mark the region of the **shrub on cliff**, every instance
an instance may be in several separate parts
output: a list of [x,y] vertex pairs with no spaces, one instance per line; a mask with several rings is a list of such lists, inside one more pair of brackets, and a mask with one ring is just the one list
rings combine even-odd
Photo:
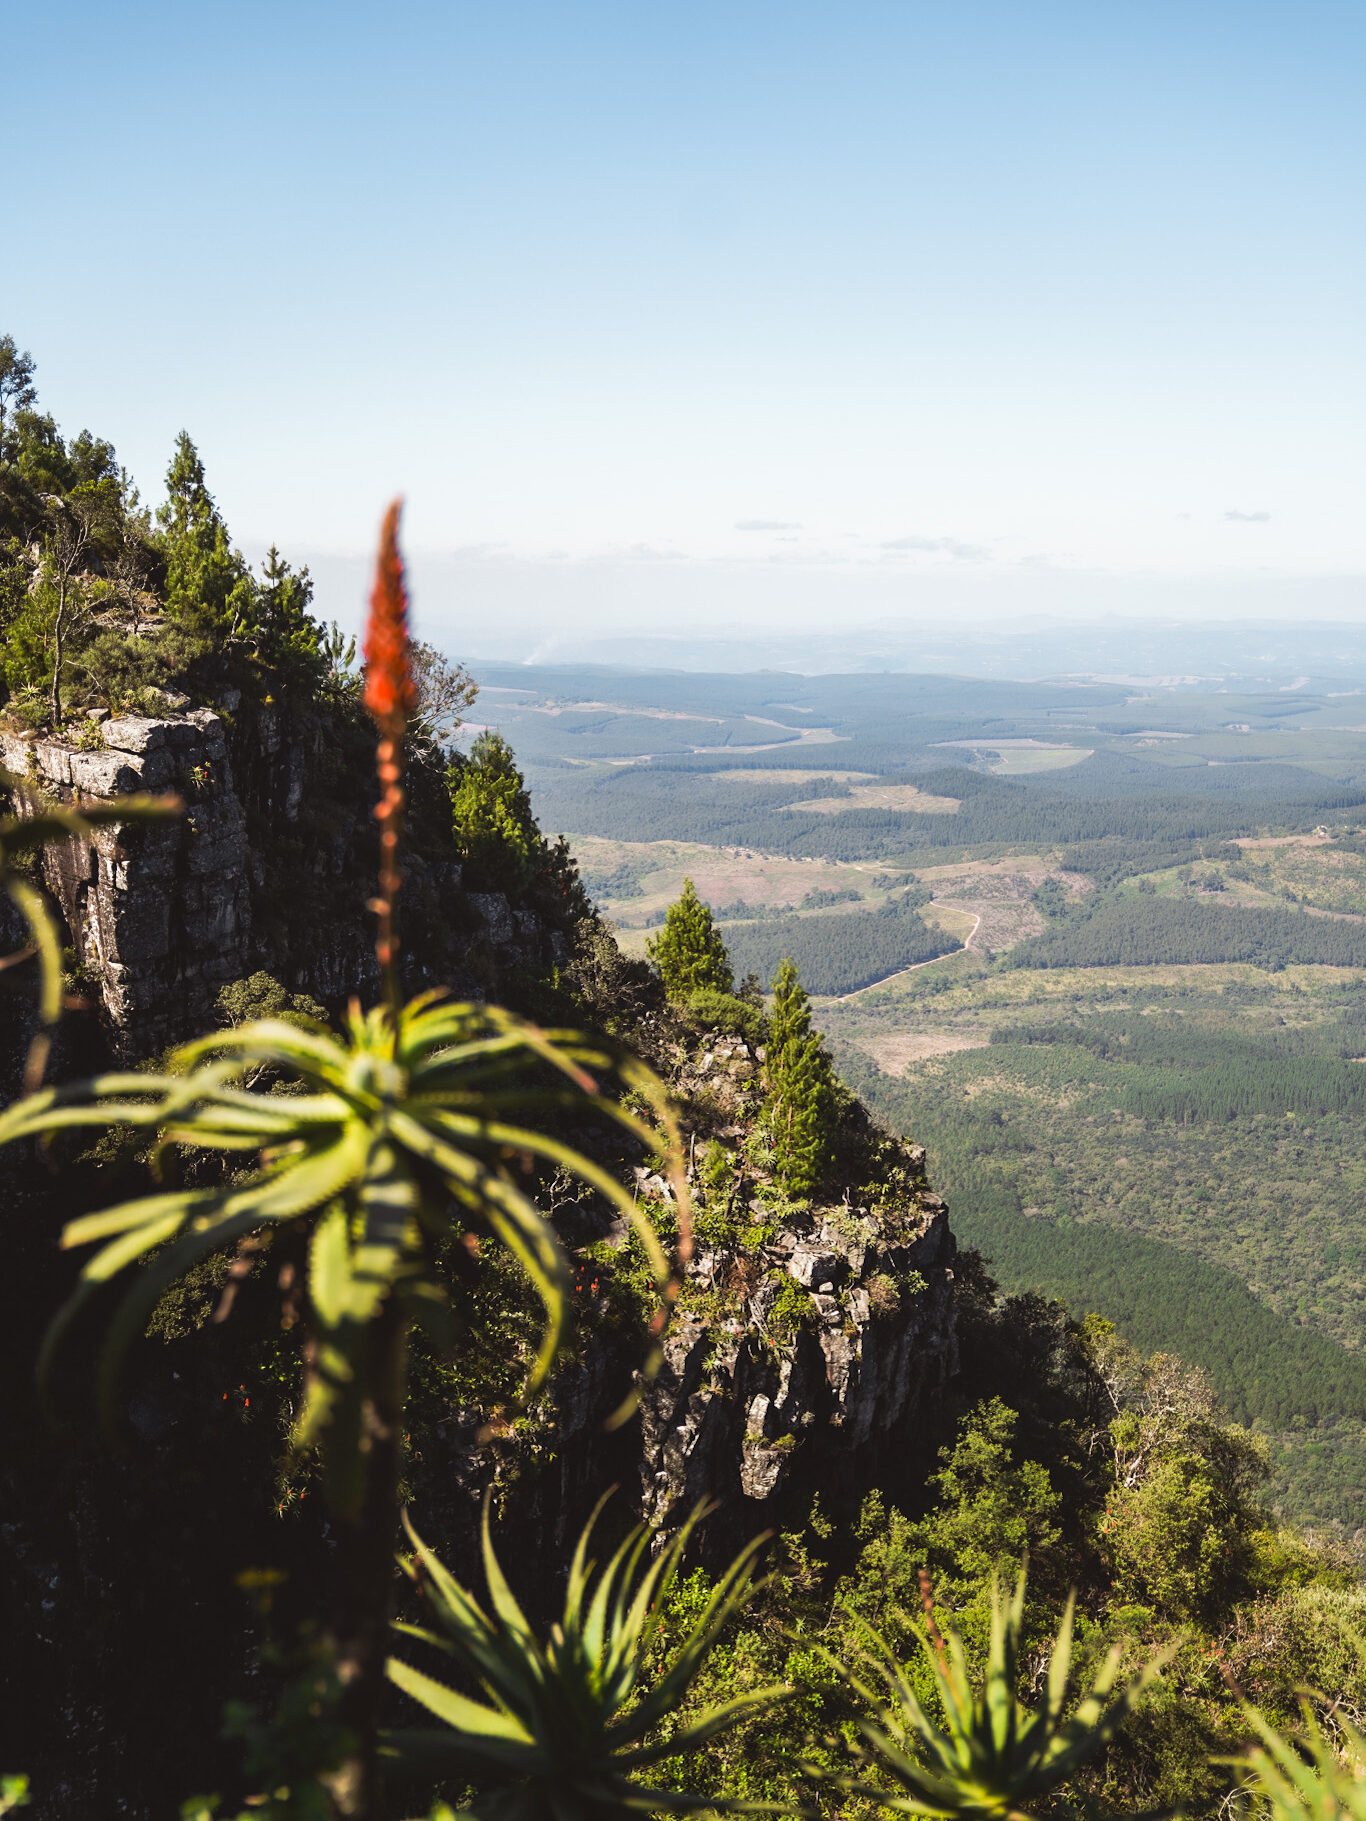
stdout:
[[734,994],[704,988],[688,994],[684,1004],[689,1019],[702,1028],[718,1030],[726,1034],[743,1038],[753,1047],[761,1047],[767,1040],[767,1024],[762,1009]]

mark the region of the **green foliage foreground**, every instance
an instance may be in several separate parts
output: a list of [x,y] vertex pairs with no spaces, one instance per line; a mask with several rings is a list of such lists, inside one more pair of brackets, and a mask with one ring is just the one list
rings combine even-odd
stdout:
[[[1115,1693],[1122,1651],[1114,1646],[1073,1712],[1067,1714],[1075,1598],[1070,1597],[1049,1657],[1045,1702],[1032,1713],[1020,1701],[1022,1629],[1026,1581],[1022,1570],[1009,1603],[993,1578],[989,1643],[980,1686],[972,1676],[962,1638],[952,1624],[942,1636],[935,1620],[928,1578],[921,1573],[927,1623],[916,1634],[932,1676],[933,1700],[928,1711],[890,1645],[869,1627],[867,1662],[883,1685],[884,1694],[832,1659],[877,1717],[858,1721],[868,1766],[886,1770],[898,1792],[889,1800],[880,1787],[844,1777],[841,1787],[901,1813],[937,1817],[1012,1817],[1028,1821],[1026,1809],[1052,1794],[1111,1739],[1159,1671],[1165,1657],[1154,1657],[1135,1680]],[[935,1707],[943,1716],[942,1728],[933,1717]]]
[[581,1536],[569,1569],[561,1616],[542,1645],[515,1599],[493,1548],[485,1503],[482,1558],[493,1614],[488,1616],[408,1526],[415,1553],[413,1571],[428,1597],[439,1631],[403,1624],[400,1632],[445,1651],[490,1697],[477,1702],[397,1658],[387,1668],[391,1680],[450,1729],[447,1733],[396,1732],[390,1739],[399,1757],[433,1771],[494,1781],[494,1791],[468,1811],[489,1821],[621,1821],[640,1812],[681,1812],[717,1806],[712,1797],[641,1785],[635,1774],[665,1760],[694,1756],[720,1734],[791,1691],[778,1687],[748,1691],[678,1723],[678,1711],[722,1630],[739,1614],[753,1591],[752,1567],[765,1538],[756,1538],[732,1563],[683,1637],[674,1641],[662,1664],[652,1660],[670,1597],[700,1509],[649,1559],[654,1533],[645,1525],[633,1529],[601,1570],[587,1556],[603,1500]]
[[[426,994],[392,1016],[386,1006],[351,1014],[347,1039],[269,1019],[202,1039],[173,1054],[168,1074],[115,1074],[34,1095],[0,1115],[0,1143],[77,1128],[142,1127],[158,1134],[158,1151],[176,1147],[262,1157],[246,1180],[144,1196],[68,1224],[64,1247],[104,1242],[83,1268],[77,1291],[54,1325],[44,1356],[45,1369],[84,1304],[138,1260],[156,1254],[113,1317],[98,1370],[99,1403],[112,1422],[122,1353],[142,1333],[161,1294],[206,1257],[262,1229],[277,1234],[290,1222],[309,1221],[308,1282],[318,1346],[308,1397],[294,1437],[301,1447],[327,1434],[339,1504],[353,1505],[361,1493],[353,1423],[334,1423],[337,1405],[355,1403],[364,1330],[391,1295],[442,1350],[453,1344],[447,1290],[433,1250],[468,1229],[489,1231],[518,1260],[545,1307],[545,1331],[529,1381],[541,1383],[563,1340],[572,1277],[554,1230],[517,1182],[506,1159],[524,1154],[568,1170],[615,1205],[639,1233],[662,1289],[669,1270],[656,1236],[634,1201],[603,1168],[525,1117],[591,1101],[650,1151],[660,1146],[654,1131],[617,1102],[601,1096],[593,1074],[617,1071],[636,1090],[652,1091],[650,1072],[597,1041],[566,1032],[546,1033],[495,1007],[443,1003]],[[240,1086],[248,1069],[304,1091],[283,1094]],[[550,1080],[528,1078],[528,1063],[548,1069]]]
[[[97,1246],[48,1346],[51,1359],[85,1307],[141,1265],[113,1309],[98,1370],[98,1399],[112,1421],[119,1362],[165,1291],[215,1252],[236,1248],[235,1269],[269,1248],[307,1340],[308,1392],[293,1440],[320,1448],[335,1530],[334,1606],[302,1639],[274,1721],[252,1737],[251,1774],[263,1778],[242,1812],[305,1821],[334,1815],[378,1821],[388,1812],[377,1718],[389,1643],[410,1328],[421,1328],[436,1351],[460,1346],[446,1248],[493,1238],[518,1264],[545,1311],[527,1379],[544,1381],[564,1335],[571,1277],[551,1216],[540,1206],[538,1174],[566,1174],[632,1223],[668,1308],[668,1266],[653,1230],[612,1173],[562,1134],[588,1111],[676,1167],[679,1149],[660,1085],[644,1066],[598,1038],[538,1028],[492,1007],[398,998],[392,926],[398,867],[391,852],[380,881],[386,1004],[350,1015],[344,1035],[260,1019],[185,1047],[159,1072],[115,1074],[30,1096],[0,1115],[0,1143],[125,1127],[194,1165],[195,1178],[68,1223],[64,1244]],[[882,1645],[872,1663],[889,1700],[854,1671],[825,1707],[820,1779],[841,1801],[906,1813],[1012,1817],[1051,1797],[1109,1742],[1165,1659],[1196,1650],[1236,1597],[1280,1594],[1316,1577],[1307,1552],[1257,1527],[1248,1496],[1255,1465],[1246,1447],[1211,1420],[1199,1388],[1134,1363],[1099,1334],[1078,1369],[1101,1412],[1056,1434],[1057,1472],[1088,1483],[1069,1520],[1084,1529],[1100,1486],[1101,1535],[1072,1541],[1073,1558],[1122,1586],[1146,1666],[1119,1695],[1113,1646],[1078,1703],[1069,1691],[1071,1604],[1052,1648],[1044,1706],[1027,1706],[1036,1615],[1026,1615],[1023,1578],[1009,1610],[994,1589],[985,1645],[970,1630],[982,1613],[981,1568],[1033,1544],[1058,1578],[1062,1504],[1040,1462],[1013,1458],[1014,1413],[990,1403],[975,1414],[937,1478],[945,1507],[921,1520],[866,1507],[862,1600],[893,1616],[928,1559],[962,1595],[965,1627],[945,1644],[931,1617],[911,1669]],[[726,1642],[751,1594],[756,1540],[707,1591],[679,1584],[687,1526],[647,1562],[652,1535],[636,1531],[597,1573],[586,1532],[570,1566],[561,1619],[542,1640],[513,1597],[485,1533],[491,1614],[476,1604],[414,1535],[419,1575],[440,1629],[416,1634],[447,1651],[478,1697],[395,1662],[388,1675],[448,1725],[436,1751],[476,1775],[473,1814],[586,1816],[737,1805],[709,1774],[707,1747],[773,1721],[781,1678],[735,1678]],[[168,561],[168,606],[203,639],[247,637],[251,597],[202,492],[202,474],[188,442],[179,453],[184,511]],[[1274,1817],[1361,1812],[1355,1733],[1332,1745],[1315,1719],[1303,1762],[1269,1723],[1248,1776]],[[787,971],[772,1020],[771,1139],[794,1192],[818,1147],[802,1122],[819,1056],[795,970]],[[767,1763],[789,1783],[772,1805],[803,1813],[813,1785],[800,1775],[809,1738],[780,1738]],[[383,743],[385,838],[396,849],[402,806],[401,724]],[[687,990],[728,990],[725,949],[703,928]],[[389,515],[395,664],[404,663],[403,597]],[[1197,1782],[1210,1759],[1203,1735],[1180,1763]],[[0,1804],[23,1801],[23,1779],[6,1773]],[[686,1185],[676,1177],[676,1217],[686,1245]],[[73,832],[60,817],[33,834],[34,843]],[[642,1095],[653,1122],[622,1099]],[[63,657],[54,655],[54,719]],[[414,1761],[420,1741],[394,1741]]]

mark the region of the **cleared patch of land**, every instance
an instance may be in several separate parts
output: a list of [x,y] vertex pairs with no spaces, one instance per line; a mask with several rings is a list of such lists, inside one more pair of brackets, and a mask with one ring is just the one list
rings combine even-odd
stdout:
[[968,740],[944,742],[945,745],[966,748],[985,758],[991,771],[1002,776],[1030,775],[1070,767],[1090,757],[1094,749],[1054,743],[1027,738],[1007,738],[996,740]]
[[[1029,856],[996,862],[973,862],[918,870],[918,878],[934,892],[934,903],[925,913],[950,910],[977,921],[969,947],[986,955],[1003,952],[1022,940],[1042,933],[1047,924],[1031,899],[1046,879],[1057,879],[1073,898],[1091,889],[1090,882],[1081,875],[1051,866],[1041,857]],[[952,930],[952,924],[940,924]]]
[[926,793],[911,785],[868,784],[852,786],[848,796],[819,798],[783,806],[790,812],[829,814],[865,809],[879,809],[927,814],[953,814],[960,809],[959,799]]
[[1001,751],[998,759],[991,762],[990,769],[998,775],[1009,777],[1030,775],[1068,768],[1090,757],[1093,749],[1061,747],[1057,748],[1020,748]]
[[[598,905],[624,932],[664,910],[679,896],[685,878],[691,877],[701,898],[719,910],[741,903],[757,907],[799,907],[809,892],[851,891],[866,905],[880,904],[893,884],[905,883],[906,873],[876,864],[764,855],[749,849],[665,841],[640,843],[571,834],[569,842]],[[607,886],[594,889],[598,880],[610,881]]]
[[[966,944],[988,955],[1007,950],[1021,940],[1043,933],[1046,927],[1045,918],[1029,900],[995,897],[955,898],[950,902],[937,899],[923,912],[928,922],[936,911],[975,921],[972,940]],[[941,921],[940,926],[954,932],[954,924]]]
[[[780,747],[825,745],[843,742],[850,737],[828,726],[793,728],[784,723],[753,715],[745,715],[745,722],[782,730],[788,735],[787,739],[769,742],[757,741],[744,741],[745,748],[752,751],[774,750]],[[696,745],[692,750],[698,754],[721,753],[732,749],[724,745]]]
[[922,907],[921,916],[926,923],[956,937],[966,947],[972,946],[981,922],[980,912],[966,906],[938,901],[934,901]]
[[1309,834],[1257,837],[1240,839],[1237,844],[1243,850],[1275,850],[1299,847],[1323,847],[1332,840],[1331,834]]
[[1029,854],[994,860],[960,861],[916,868],[916,876],[939,897],[954,899],[962,897],[1011,899],[1028,898],[1049,878],[1058,880],[1072,897],[1092,890],[1091,881],[1081,874],[1059,868],[1042,855]]
[[968,1049],[986,1047],[990,1041],[990,1032],[959,1029],[872,1034],[861,1039],[852,1039],[887,1075],[898,1076],[912,1063]]

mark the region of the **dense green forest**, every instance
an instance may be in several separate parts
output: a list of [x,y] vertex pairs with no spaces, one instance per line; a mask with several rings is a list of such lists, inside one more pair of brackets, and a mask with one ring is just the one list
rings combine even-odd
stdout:
[[926,925],[917,907],[925,895],[912,892],[898,896],[875,911],[778,916],[750,924],[726,922],[725,939],[737,974],[754,974],[764,983],[771,979],[784,957],[794,960],[809,991],[833,996],[851,992],[905,968],[950,952],[959,946],[956,939]]
[[1366,1015],[1357,1010],[1330,1023],[1253,1031],[1215,1029],[1180,1014],[1099,1014],[1080,1021],[1000,1026],[992,1034],[993,1052],[1025,1046],[1049,1051],[1047,1058],[1002,1056],[1007,1065],[1027,1069],[1042,1061],[1045,1081],[1059,1085],[1088,1081],[1093,1071],[1068,1053],[1078,1051],[1113,1067],[1103,1071],[1105,1101],[1117,1112],[1154,1122],[1205,1123],[1263,1115],[1315,1119],[1327,1115],[1366,1114],[1366,1074],[1356,1061],[1366,1052]]
[[[628,841],[680,840],[840,860],[893,860],[983,847],[1062,846],[1081,869],[1105,874],[1176,863],[1200,848],[1258,828],[1310,829],[1320,822],[1358,820],[1366,805],[1366,791],[1284,767],[1223,767],[1180,772],[1136,759],[1111,766],[1098,758],[1021,784],[961,765],[888,772],[883,781],[910,783],[929,794],[952,798],[961,806],[950,814],[859,807],[813,812],[783,808],[821,794],[837,801],[849,786],[784,783],[775,768],[772,782],[711,778],[709,769],[660,763],[587,773],[571,766],[533,769],[538,811],[549,826]],[[855,758],[840,752],[840,766],[854,766]],[[1225,783],[1234,770],[1247,774]]]
[[1175,899],[1157,896],[1108,898],[1068,920],[1066,924],[1014,949],[1011,964],[1031,968],[1243,962],[1274,969],[1293,963],[1366,967],[1366,924],[1299,911],[1226,905],[1203,899]]
[[[854,1049],[840,1049],[840,1068],[879,1115],[927,1143],[962,1240],[978,1248],[1007,1287],[1054,1295],[1078,1315],[1098,1310],[1142,1348],[1172,1351],[1207,1372],[1222,1404],[1238,1418],[1286,1438],[1278,1449],[1278,1494],[1288,1511],[1304,1519],[1335,1520],[1353,1530],[1366,1500],[1366,1353],[1352,1351],[1267,1305],[1219,1260],[1225,1249],[1216,1230],[1204,1256],[1102,1219],[1077,1218],[1087,1201],[1053,1164],[1068,1142],[1066,1133],[1051,1129],[1047,1145],[1022,1106],[1009,1118],[999,1103],[983,1110],[913,1081],[895,1082],[873,1070]],[[1348,1240],[1353,1256],[1366,1265],[1366,1243]],[[1133,1151],[1132,1135],[1124,1134],[1124,1149]]]

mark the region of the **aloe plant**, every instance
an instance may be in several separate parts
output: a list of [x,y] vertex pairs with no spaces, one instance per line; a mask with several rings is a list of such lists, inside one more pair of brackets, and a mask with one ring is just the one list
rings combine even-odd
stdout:
[[1032,1712],[1019,1699],[1020,1644],[1026,1577],[1022,1570],[1012,1599],[993,1583],[989,1650],[981,1687],[974,1686],[961,1637],[951,1624],[940,1634],[924,1577],[926,1624],[914,1634],[929,1664],[943,1726],[932,1720],[890,1644],[864,1623],[871,1649],[863,1654],[881,1690],[825,1654],[877,1717],[857,1719],[864,1767],[881,1769],[893,1787],[891,1792],[849,1774],[838,1779],[844,1789],[903,1815],[1030,1821],[1030,1807],[1057,1789],[1109,1741],[1167,1660],[1168,1651],[1149,1662],[1138,1677],[1116,1692],[1121,1650],[1113,1648],[1072,1713],[1067,1714],[1074,1604],[1070,1597],[1051,1652],[1044,1703]]
[[[51,1327],[39,1366],[43,1380],[82,1308],[142,1261],[111,1316],[97,1369],[97,1400],[109,1422],[118,1408],[118,1365],[166,1290],[211,1253],[300,1232],[308,1249],[307,1393],[293,1439],[318,1444],[339,1534],[331,1633],[344,1724],[357,1744],[329,1787],[338,1814],[373,1817],[382,1809],[374,1742],[388,1636],[408,1329],[421,1326],[440,1347],[456,1338],[440,1252],[450,1240],[488,1235],[513,1253],[541,1301],[546,1319],[527,1387],[544,1382],[564,1334],[571,1291],[570,1271],[554,1230],[519,1179],[538,1164],[556,1167],[603,1196],[636,1227],[661,1289],[656,1336],[676,1284],[648,1218],[607,1170],[547,1128],[574,1116],[611,1120],[661,1159],[677,1187],[680,1254],[688,1247],[687,1201],[675,1128],[661,1082],[641,1063],[602,1039],[542,1029],[494,1006],[448,1003],[439,992],[401,1001],[398,927],[405,724],[415,701],[396,504],[385,518],[366,643],[366,701],[378,728],[380,859],[376,949],[385,1000],[366,1014],[353,1004],[342,1036],[266,1019],[183,1046],[160,1073],[116,1073],[31,1095],[0,1115],[0,1143],[118,1125],[155,1134],[154,1158],[177,1148],[220,1153],[226,1163],[250,1161],[242,1177],[213,1187],[165,1188],[68,1223],[63,1246],[95,1245],[72,1296]],[[655,1127],[621,1103],[620,1092],[642,1099],[659,1123]]]
[[652,1665],[665,1607],[693,1529],[706,1510],[700,1507],[651,1558],[656,1533],[644,1525],[633,1530],[601,1569],[588,1556],[603,1500],[579,1537],[566,1582],[561,1618],[539,1639],[510,1589],[491,1540],[487,1500],[483,1519],[483,1562],[491,1609],[487,1614],[408,1525],[415,1554],[409,1570],[428,1597],[437,1630],[400,1623],[398,1631],[447,1652],[465,1680],[478,1684],[487,1699],[475,1699],[396,1658],[388,1662],[389,1679],[449,1729],[395,1732],[389,1743],[399,1759],[424,1771],[493,1785],[467,1812],[490,1821],[607,1821],[648,1812],[685,1812],[725,1806],[712,1797],[646,1786],[638,1775],[664,1760],[697,1755],[718,1735],[790,1693],[784,1686],[761,1688],[704,1711],[685,1724],[669,1727],[724,1626],[741,1611],[754,1590],[753,1570],[766,1537],[757,1537],[733,1560],[691,1629],[661,1666]]
[[[447,1339],[449,1309],[436,1249],[461,1231],[488,1232],[514,1253],[543,1302],[546,1326],[529,1384],[541,1383],[563,1337],[572,1278],[552,1225],[518,1184],[514,1163],[535,1158],[567,1170],[610,1201],[636,1228],[663,1287],[669,1264],[644,1212],[602,1166],[526,1119],[573,1112],[609,1118],[669,1165],[676,1152],[662,1087],[646,1067],[598,1039],[538,1028],[497,1007],[443,1002],[428,993],[399,1010],[353,1008],[343,1037],[267,1019],[199,1040],[173,1054],[167,1073],[118,1073],[33,1095],[0,1114],[0,1143],[72,1129],[128,1126],[158,1133],[157,1150],[186,1147],[260,1159],[245,1179],[210,1187],[165,1189],[71,1221],[61,1236],[65,1248],[98,1243],[43,1349],[44,1372],[84,1304],[146,1255],[156,1255],[127,1291],[110,1322],[97,1370],[98,1401],[109,1419],[117,1407],[118,1365],[166,1289],[206,1256],[250,1235],[307,1223],[315,1359],[307,1399],[294,1436],[301,1445],[323,1436],[335,1457],[355,1428],[334,1418],[360,1388],[359,1353],[365,1329],[389,1298],[439,1343]],[[609,1073],[656,1106],[664,1137],[600,1088]],[[334,1462],[334,1489],[343,1504],[357,1495],[354,1455]],[[243,1075],[266,1070],[296,1093],[242,1087]]]
[[1254,1707],[1245,1706],[1245,1717],[1261,1741],[1241,1762],[1248,1775],[1242,1789],[1252,1815],[1267,1821],[1366,1821],[1366,1738],[1344,1717],[1338,1716],[1343,1746],[1334,1746],[1307,1701],[1302,1703],[1303,1732],[1293,1741],[1279,1734]]
[[0,818],[0,883],[25,922],[31,939],[22,949],[0,958],[0,974],[35,957],[39,968],[39,1030],[31,1042],[25,1068],[25,1088],[36,1088],[45,1067],[53,1030],[60,1018],[64,1004],[61,938],[41,889],[15,866],[20,856],[31,856],[47,846],[73,838],[90,840],[99,828],[179,815],[183,806],[177,797],[128,796],[103,804],[85,804],[78,808],[44,802],[27,783],[0,769],[0,795],[8,796],[20,813]]
[[[553,1227],[517,1181],[517,1164],[538,1159],[570,1172],[632,1221],[666,1291],[668,1263],[644,1212],[604,1168],[529,1120],[578,1113],[613,1120],[677,1171],[677,1149],[661,1085],[645,1067],[596,1039],[539,1029],[496,1007],[442,1003],[427,995],[398,1010],[352,1011],[344,1038],[266,1020],[192,1043],[173,1056],[168,1074],[115,1074],[29,1096],[0,1115],[0,1142],[121,1124],[158,1134],[158,1148],[188,1147],[260,1159],[244,1179],[213,1187],[165,1189],[68,1223],[62,1245],[98,1244],[45,1341],[39,1369],[44,1376],[85,1303],[148,1256],[111,1316],[97,1365],[97,1399],[109,1422],[117,1411],[118,1364],[167,1288],[212,1252],[301,1225],[308,1233],[310,1323],[308,1391],[293,1439],[320,1444],[329,1496],[342,1525],[339,1606],[333,1625],[342,1677],[379,1682],[384,1651],[409,1326],[423,1327],[438,1345],[449,1343],[452,1317],[438,1251],[455,1235],[487,1233],[517,1257],[545,1307],[544,1333],[528,1382],[543,1380],[563,1335],[571,1290],[570,1272]],[[609,1072],[657,1105],[664,1137],[601,1089]],[[243,1088],[243,1072],[266,1069],[298,1093]],[[373,1813],[374,1791],[338,1795],[339,1813]],[[373,1732],[374,1691],[354,1729]]]

